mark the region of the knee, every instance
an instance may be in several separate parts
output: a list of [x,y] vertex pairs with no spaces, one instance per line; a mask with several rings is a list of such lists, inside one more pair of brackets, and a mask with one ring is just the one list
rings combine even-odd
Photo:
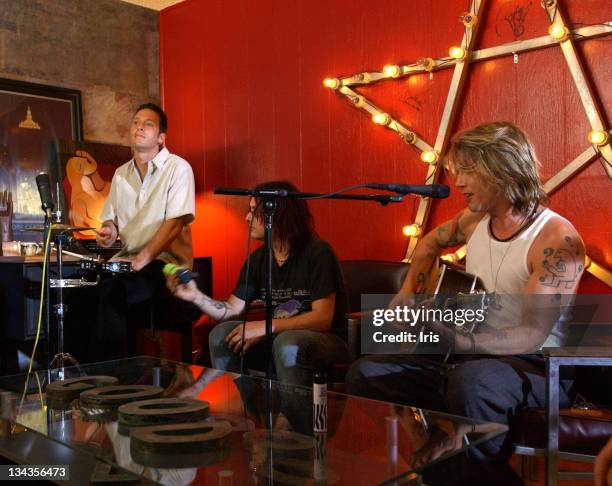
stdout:
[[277,367],[287,368],[291,368],[299,365],[303,366],[310,365],[311,350],[315,340],[310,337],[308,332],[298,331],[284,331],[274,338],[273,349],[274,360]]
[[478,418],[500,392],[499,374],[495,371],[495,360],[479,360],[461,364],[451,371],[447,383],[446,398],[448,407],[450,412],[468,416],[472,418]]
[[233,321],[228,321],[216,325],[209,333],[209,347],[211,351],[218,349],[220,347],[225,347],[225,337],[240,323]]

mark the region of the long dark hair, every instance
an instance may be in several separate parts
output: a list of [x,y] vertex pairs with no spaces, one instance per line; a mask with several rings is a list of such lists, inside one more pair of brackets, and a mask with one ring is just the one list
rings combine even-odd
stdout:
[[[292,198],[279,198],[277,208],[273,220],[273,237],[280,242],[282,248],[289,246],[290,251],[293,255],[299,253],[310,240],[317,237],[315,230],[314,219],[305,200]],[[255,187],[256,190],[286,190],[290,192],[298,192],[298,189],[291,183],[285,180],[279,181],[271,181],[260,184]],[[254,217],[263,220],[263,204],[259,204],[261,202],[258,198],[258,207]]]

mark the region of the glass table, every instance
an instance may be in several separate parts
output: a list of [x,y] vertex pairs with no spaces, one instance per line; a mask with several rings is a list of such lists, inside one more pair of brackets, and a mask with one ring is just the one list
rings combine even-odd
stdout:
[[64,383],[59,383],[57,370],[1,377],[2,420],[0,424],[0,455],[19,465],[69,465],[69,484],[211,484],[218,485],[267,484],[420,484],[420,476],[453,456],[505,432],[506,425],[490,423],[328,391],[326,431],[313,433],[313,404],[311,388],[280,384],[273,381],[147,357],[138,357],[63,369]]

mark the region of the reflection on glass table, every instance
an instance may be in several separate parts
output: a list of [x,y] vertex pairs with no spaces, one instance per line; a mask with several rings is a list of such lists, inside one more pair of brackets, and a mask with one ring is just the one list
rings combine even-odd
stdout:
[[70,482],[77,484],[106,482],[116,484],[156,483],[177,485],[190,484],[218,484],[222,485],[263,484],[420,484],[420,477],[451,457],[506,431],[506,426],[331,392],[327,393],[327,431],[312,433],[312,389],[147,357],[140,357],[65,368],[65,382],[56,381],[56,370],[0,378],[3,418],[0,429],[0,454],[17,464],[70,464]]

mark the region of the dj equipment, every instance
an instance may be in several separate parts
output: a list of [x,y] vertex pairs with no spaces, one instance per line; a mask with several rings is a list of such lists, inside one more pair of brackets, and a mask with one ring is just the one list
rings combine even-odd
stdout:
[[119,261],[103,262],[86,260],[80,262],[80,270],[87,272],[105,273],[118,274],[124,274],[132,272],[132,264],[128,261]]

